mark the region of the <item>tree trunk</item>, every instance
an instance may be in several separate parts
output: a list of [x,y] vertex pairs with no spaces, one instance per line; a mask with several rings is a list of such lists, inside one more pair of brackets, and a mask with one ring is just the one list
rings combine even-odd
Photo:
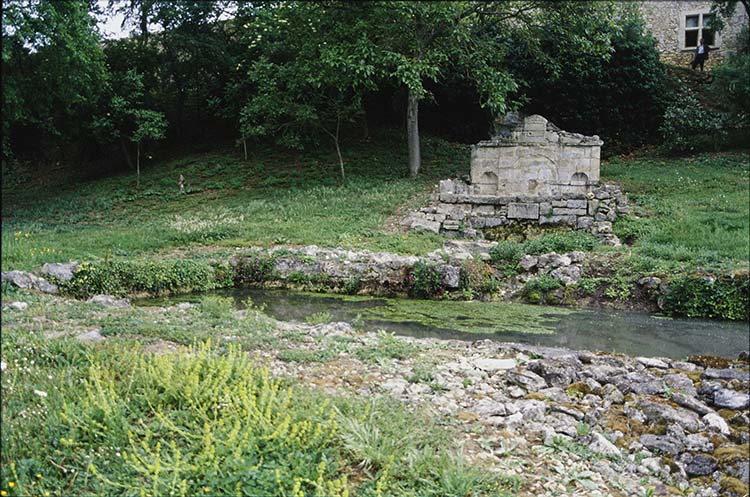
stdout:
[[339,143],[341,118],[339,113],[337,113],[337,121],[335,134],[333,137],[335,146],[339,161],[342,182],[342,186],[345,182],[345,174],[344,165],[341,152]]
[[137,159],[136,163],[137,179],[137,188],[139,188],[140,184],[140,144],[138,141],[137,146]]
[[243,139],[244,158],[245,161],[249,160],[248,159],[246,141],[246,139]]
[[121,137],[120,141],[121,149],[123,154],[125,158],[129,169],[132,170],[133,166],[131,158],[127,149],[127,147],[125,142]]
[[409,159],[409,173],[411,178],[415,178],[417,175],[421,166],[420,143],[418,125],[418,108],[419,102],[417,94],[409,89],[408,99],[407,118],[407,131]]

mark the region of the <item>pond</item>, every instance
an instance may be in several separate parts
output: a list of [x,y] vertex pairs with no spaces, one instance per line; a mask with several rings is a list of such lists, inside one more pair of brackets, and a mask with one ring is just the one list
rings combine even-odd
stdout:
[[417,337],[469,340],[485,339],[584,350],[614,352],[637,356],[659,356],[681,359],[693,354],[708,354],[735,358],[740,351],[750,351],[750,323],[688,319],[676,319],[650,314],[609,310],[587,310],[497,302],[470,302],[398,299],[308,293],[252,288],[237,288],[205,294],[191,294],[162,299],[139,300],[136,305],[171,305],[181,302],[198,302],[206,295],[218,295],[232,298],[238,310],[250,305],[263,308],[265,313],[277,319],[287,321],[304,321],[314,318],[353,322],[368,331],[385,330],[396,334]]

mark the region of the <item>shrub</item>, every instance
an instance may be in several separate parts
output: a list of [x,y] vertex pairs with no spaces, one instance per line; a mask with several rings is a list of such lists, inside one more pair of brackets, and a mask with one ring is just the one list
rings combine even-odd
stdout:
[[744,273],[736,277],[724,276],[717,278],[705,276],[690,275],[677,277],[669,281],[668,291],[661,298],[660,305],[666,311],[672,314],[694,317],[719,318],[734,320],[750,320],[750,275]]
[[248,282],[255,283],[267,281],[274,279],[275,267],[275,258],[272,256],[266,256],[262,254],[254,254],[238,258],[235,264],[235,280],[239,282]]
[[492,261],[505,265],[516,265],[524,254],[522,246],[520,244],[509,241],[499,241],[490,251],[490,256]]
[[548,293],[563,286],[558,280],[549,275],[545,274],[529,279],[526,283],[523,289],[522,294],[525,299],[531,302],[540,303],[544,303]]
[[413,297],[422,298],[427,298],[444,294],[444,289],[442,281],[442,275],[438,267],[419,261],[413,266],[407,279],[409,287],[409,295]]
[[495,277],[491,267],[486,263],[480,260],[468,259],[462,263],[460,275],[460,288],[464,291],[466,295],[471,295],[475,292],[486,293],[490,293],[496,290],[499,284]]
[[395,337],[394,334],[381,331],[378,335],[378,343],[375,345],[364,347],[357,349],[356,354],[359,359],[366,362],[376,362],[388,359],[405,359],[415,354],[417,350],[415,346],[405,341]]
[[591,251],[600,244],[599,240],[592,234],[588,232],[576,230],[577,231],[556,232],[545,234],[533,239],[525,241],[522,248],[524,253],[536,255],[552,252],[563,253],[577,250],[582,251]]
[[81,298],[97,294],[125,295],[143,293],[158,295],[171,293],[209,290],[232,286],[231,269],[228,265],[186,260],[175,260],[173,261],[110,261],[82,263],[75,272],[72,279],[62,285],[64,291],[74,296]]
[[723,145],[727,137],[722,117],[717,113],[705,108],[695,96],[687,94],[676,99],[665,109],[663,123],[659,129],[663,139],[662,148],[669,153],[680,153],[693,152],[712,149],[717,150]]
[[223,318],[229,315],[234,308],[233,302],[231,298],[215,296],[206,296],[201,299],[200,306],[200,311],[204,314],[212,318],[217,319]]

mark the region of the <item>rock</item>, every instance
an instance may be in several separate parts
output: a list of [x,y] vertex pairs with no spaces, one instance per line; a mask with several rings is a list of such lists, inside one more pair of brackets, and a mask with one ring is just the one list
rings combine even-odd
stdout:
[[718,464],[715,458],[707,455],[701,454],[694,455],[686,453],[680,458],[684,466],[686,473],[691,476],[706,476],[710,475],[718,468]]
[[192,308],[197,307],[197,304],[188,302],[183,302],[176,305],[176,309],[181,310],[187,310]]
[[68,263],[46,263],[42,266],[41,273],[54,278],[59,281],[64,282],[71,280],[75,271],[78,269],[78,262],[70,262]]
[[5,361],[0,361],[0,371],[4,372],[7,368],[7,365]]
[[82,334],[76,336],[75,339],[82,343],[87,343],[87,344],[99,342],[105,340],[105,337],[101,335],[99,329],[94,329]]
[[532,361],[527,364],[527,368],[541,377],[551,386],[564,388],[571,384],[576,379],[578,370],[582,367],[582,363],[575,358],[565,359],[557,358],[559,359],[547,359]]
[[528,272],[532,269],[536,267],[539,259],[538,257],[531,255],[524,255],[521,259],[520,264],[524,271]]
[[101,306],[106,307],[125,308],[130,307],[130,302],[126,299],[117,299],[110,295],[96,295],[88,299],[87,303],[93,304],[97,304]]
[[515,403],[523,417],[524,422],[535,421],[541,421],[544,417],[547,407],[546,403],[542,401],[530,399],[531,400],[523,400]]
[[591,440],[588,445],[588,448],[593,452],[606,456],[620,456],[621,454],[619,449],[599,432],[595,431],[591,433]]
[[489,398],[483,398],[469,410],[472,412],[483,418],[495,416],[506,416],[508,413],[505,404],[493,400]]
[[685,446],[680,440],[675,437],[667,435],[662,436],[650,434],[643,434],[639,439],[640,443],[645,447],[651,450],[657,450],[662,453],[676,456],[685,450]]
[[623,394],[634,393],[638,395],[656,395],[664,393],[664,384],[660,379],[649,373],[635,372],[631,372],[624,375],[614,377],[610,380]]
[[585,253],[581,251],[573,251],[568,254],[568,256],[573,264],[580,263],[584,261],[585,257]]
[[676,361],[672,363],[672,368],[680,370],[690,372],[695,371],[699,368],[695,364],[688,362],[687,362]]
[[648,368],[669,369],[669,364],[662,360],[657,358],[643,357],[636,357],[636,361],[646,367]]
[[709,439],[702,435],[698,434],[690,434],[685,437],[685,447],[688,451],[695,452],[712,452],[714,449],[714,445]]
[[483,358],[475,360],[473,364],[476,368],[480,369],[489,373],[493,373],[500,370],[505,370],[513,368],[517,365],[515,359],[501,359]]
[[713,410],[705,404],[694,397],[680,393],[674,393],[669,399],[681,406],[691,410],[701,415],[705,415],[709,413],[713,412]]
[[450,265],[440,265],[439,269],[442,275],[442,281],[443,285],[447,288],[454,289],[459,287],[460,283],[460,268]]
[[730,429],[726,421],[718,414],[714,412],[710,412],[702,417],[703,421],[709,429],[720,432],[724,435],[730,435]]
[[674,374],[667,374],[662,377],[662,381],[669,387],[678,393],[691,397],[695,397],[697,395],[697,391],[694,386],[692,380],[682,373],[676,373]]
[[555,268],[550,274],[553,277],[561,282],[566,286],[570,286],[576,284],[580,280],[581,274],[581,267],[574,265]]
[[0,273],[0,280],[9,282],[20,288],[27,289],[34,289],[45,293],[56,294],[60,291],[56,284],[51,283],[45,279],[24,271],[10,271]]
[[750,381],[750,371],[746,371],[728,368],[720,369],[711,368],[709,367],[703,372],[702,377],[705,378],[712,379],[731,380]]
[[7,308],[12,309],[18,311],[23,311],[27,309],[28,307],[28,303],[21,301],[15,301],[6,305]]
[[674,423],[691,432],[695,432],[699,430],[702,425],[699,418],[694,412],[679,408],[675,408],[665,404],[643,399],[637,403],[637,407],[641,410],[648,421],[659,423],[660,422],[670,424]]
[[422,231],[437,234],[439,234],[440,230],[441,222],[430,221],[426,219],[422,218],[416,218],[411,221],[410,229],[417,231]]
[[406,390],[408,383],[406,380],[399,378],[382,383],[380,386],[381,389],[395,396],[403,394]]
[[506,377],[509,382],[522,387],[529,391],[537,391],[547,387],[546,381],[543,378],[531,371],[525,370],[512,369],[506,371]]
[[657,277],[644,277],[639,279],[637,283],[642,286],[649,290],[657,288],[661,283],[661,279]]
[[747,408],[750,404],[750,395],[725,388],[720,388],[714,392],[713,400],[713,404],[720,408],[724,408],[738,410]]

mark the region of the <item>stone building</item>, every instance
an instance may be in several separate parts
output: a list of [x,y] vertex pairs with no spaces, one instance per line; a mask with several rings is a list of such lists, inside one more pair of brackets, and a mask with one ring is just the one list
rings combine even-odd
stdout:
[[612,232],[612,223],[619,214],[628,212],[627,200],[616,184],[600,184],[599,170],[601,141],[597,135],[589,136],[563,131],[540,115],[522,116],[512,113],[506,116],[497,134],[492,139],[480,142],[472,147],[470,180],[454,179],[441,181],[435,203],[407,216],[402,223],[412,229],[468,238],[482,237],[484,230],[514,224],[563,225],[590,231],[607,243],[615,245],[620,243]]
[[718,62],[730,51],[734,50],[736,38],[743,26],[748,25],[748,16],[742,4],[738,3],[733,16],[724,20],[725,28],[719,32],[712,29],[711,1],[696,1],[654,0],[641,2],[640,9],[651,32],[657,41],[657,48],[663,62],[683,66],[688,66],[692,59],[700,37],[704,39],[712,49],[707,64],[709,68]]

